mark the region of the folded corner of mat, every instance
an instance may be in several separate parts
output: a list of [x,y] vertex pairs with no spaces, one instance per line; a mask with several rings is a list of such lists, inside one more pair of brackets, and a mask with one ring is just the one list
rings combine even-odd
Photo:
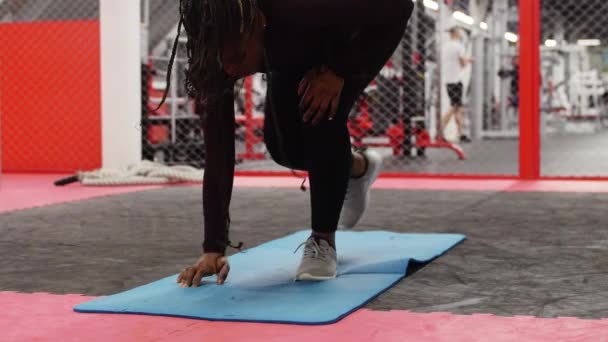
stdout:
[[362,306],[404,278],[410,262],[427,263],[444,254],[467,237],[459,234],[408,234],[385,231],[339,232],[336,238],[338,247],[338,278],[322,282],[294,282],[294,274],[301,255],[293,253],[294,248],[308,237],[310,231],[302,231],[267,243],[230,257],[232,273],[225,285],[219,286],[209,280],[199,288],[180,288],[175,282],[176,275],[120,293],[83,303],[73,309],[78,312],[88,313],[125,313],[155,315],[214,320],[303,324],[326,324],[335,322]]

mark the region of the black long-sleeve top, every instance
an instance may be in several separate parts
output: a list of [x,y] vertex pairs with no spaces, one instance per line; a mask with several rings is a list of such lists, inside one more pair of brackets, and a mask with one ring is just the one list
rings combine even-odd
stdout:
[[[412,0],[258,0],[259,6],[267,18],[267,29],[264,48],[270,65],[265,68],[272,70],[285,70],[291,68],[319,66],[325,64],[338,75],[346,80],[352,75],[359,72],[357,65],[364,65],[365,54],[357,55],[356,49],[364,48],[365,43],[356,47],[349,45],[349,39],[356,32],[365,28],[397,25],[407,21],[414,7]],[[224,253],[228,245],[229,209],[233,185],[235,161],[235,140],[234,99],[232,93],[227,93],[222,98],[220,115],[207,115],[203,123],[206,152],[206,162],[203,189],[203,201],[205,236],[203,247],[204,252]],[[380,35],[374,39],[384,39]]]

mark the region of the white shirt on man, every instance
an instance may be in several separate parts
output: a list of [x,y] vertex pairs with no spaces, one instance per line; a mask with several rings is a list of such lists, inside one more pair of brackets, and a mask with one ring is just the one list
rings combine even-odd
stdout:
[[464,69],[461,64],[461,58],[466,58],[464,45],[460,41],[450,38],[443,44],[442,57],[442,73],[441,77],[444,83],[451,84],[462,82],[462,74]]

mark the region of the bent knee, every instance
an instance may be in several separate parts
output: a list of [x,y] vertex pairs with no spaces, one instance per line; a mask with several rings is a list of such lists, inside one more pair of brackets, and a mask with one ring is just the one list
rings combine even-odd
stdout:
[[283,146],[279,146],[276,144],[267,144],[267,149],[273,161],[282,166],[287,168],[306,171],[308,169],[306,159],[303,151],[298,151],[297,148]]

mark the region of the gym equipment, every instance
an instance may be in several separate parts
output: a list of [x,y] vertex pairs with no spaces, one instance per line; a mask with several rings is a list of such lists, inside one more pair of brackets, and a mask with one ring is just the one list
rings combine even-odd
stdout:
[[542,105],[543,119],[543,134],[550,133],[593,133],[605,128],[604,120],[608,112],[603,98],[608,88],[603,76],[590,62],[592,53],[588,47],[569,44],[558,44],[551,47],[543,46],[541,50],[543,81]]
[[232,271],[223,287],[216,285],[214,279],[207,279],[200,288],[180,288],[176,282],[176,275],[124,292],[83,303],[75,307],[75,311],[86,313],[109,313],[158,315],[212,320],[285,323],[296,324],[324,324],[336,322],[362,306],[406,276],[411,263],[427,263],[442,255],[465,239],[464,235],[450,234],[403,234],[384,231],[352,232],[339,231],[336,238],[339,247],[338,278],[322,282],[294,282],[294,278],[301,254],[294,254],[293,249],[310,236],[310,231],[302,231],[229,257]]
[[[256,152],[256,145],[263,143],[264,139],[263,138],[264,116],[255,114],[256,109],[257,108],[254,97],[260,98],[259,93],[255,90],[261,88],[260,82],[256,82],[260,78],[260,75],[246,77],[243,82],[243,88],[242,95],[244,99],[242,115],[236,115],[236,124],[244,128],[244,132],[245,152],[237,154],[237,158],[240,160],[262,160],[266,158],[265,153],[260,152]],[[257,87],[253,87],[255,82]],[[258,98],[256,102],[260,102]]]

